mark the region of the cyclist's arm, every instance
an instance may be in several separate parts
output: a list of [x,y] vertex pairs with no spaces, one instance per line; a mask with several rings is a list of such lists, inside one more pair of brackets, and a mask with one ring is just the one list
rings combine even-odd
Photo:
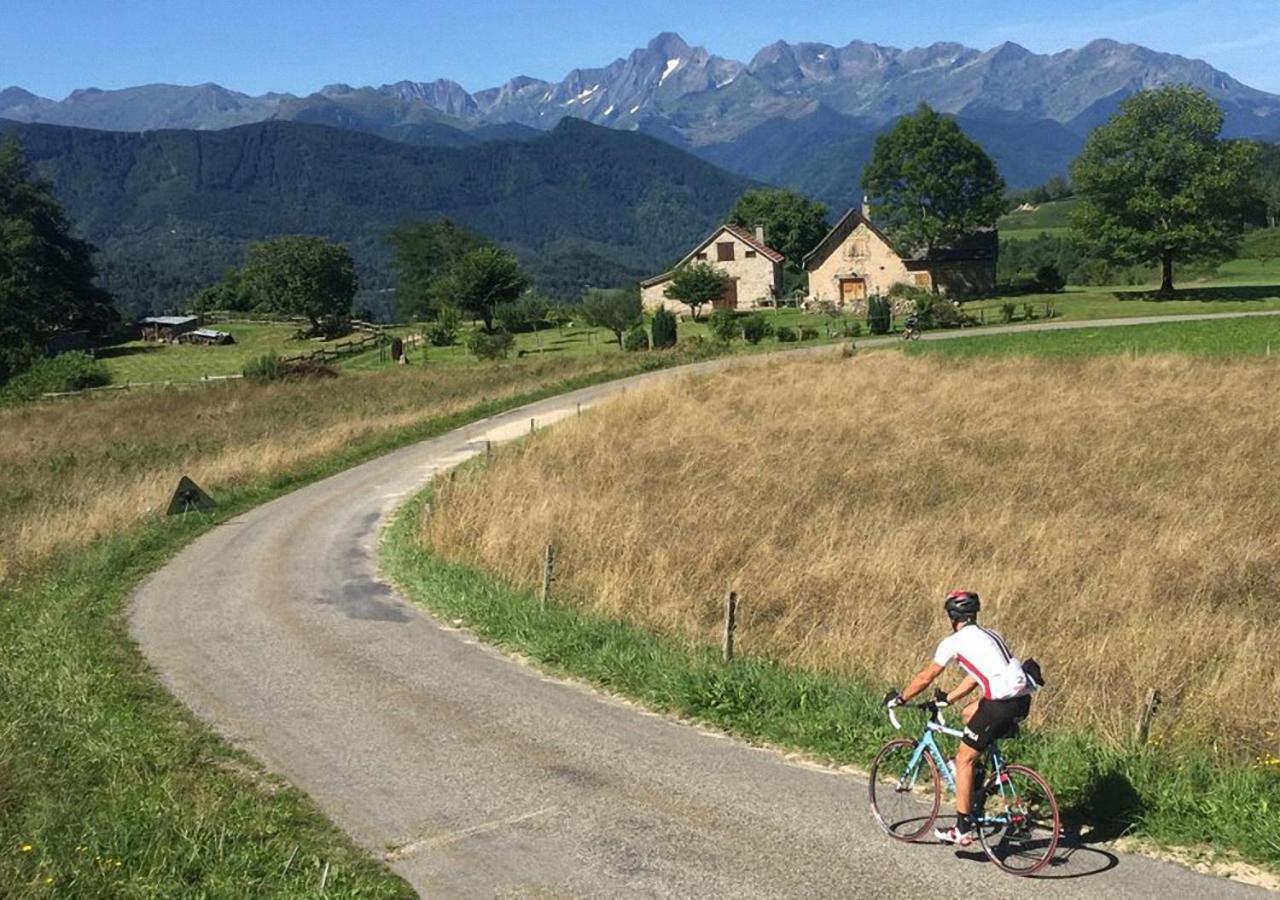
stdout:
[[926,689],[944,671],[944,667],[932,662],[919,672],[901,693],[904,702],[908,701]]
[[948,704],[954,704],[959,700],[969,694],[977,685],[976,679],[971,676],[966,676],[957,688],[947,694],[947,700]]

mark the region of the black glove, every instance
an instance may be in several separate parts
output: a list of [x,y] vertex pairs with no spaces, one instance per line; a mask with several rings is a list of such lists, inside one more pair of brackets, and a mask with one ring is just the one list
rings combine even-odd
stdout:
[[905,702],[899,690],[890,690],[885,696],[883,700],[883,705],[888,708],[893,708],[901,705]]
[[946,692],[941,689],[935,689],[933,703],[939,708],[947,708],[950,704]]

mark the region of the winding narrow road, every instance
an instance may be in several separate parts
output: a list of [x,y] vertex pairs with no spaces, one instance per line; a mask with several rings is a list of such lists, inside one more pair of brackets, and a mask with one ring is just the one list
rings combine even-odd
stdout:
[[[794,762],[541,675],[419,611],[380,579],[374,560],[380,523],[430,478],[482,450],[484,440],[506,440],[527,433],[531,417],[544,426],[624,390],[681,374],[673,369],[601,385],[524,407],[382,457],[259,507],[202,536],[138,589],[132,608],[131,632],[169,690],[218,732],[308,793],[335,822],[428,897],[599,897],[627,895],[706,897],[1250,897],[1266,892],[1156,861],[1083,846],[1066,852],[1047,876],[1030,882],[1002,875],[976,853],[893,843],[879,832],[868,812],[864,779]],[[762,362],[758,357],[699,364],[700,371]],[[1099,323],[1050,323],[1057,328]]]

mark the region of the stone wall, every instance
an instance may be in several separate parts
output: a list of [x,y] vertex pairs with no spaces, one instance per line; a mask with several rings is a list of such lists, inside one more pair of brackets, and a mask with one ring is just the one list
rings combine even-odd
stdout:
[[[722,231],[700,248],[697,253],[705,255],[705,259],[693,258],[690,263],[705,262],[726,273],[737,282],[737,310],[756,309],[782,289],[782,265],[774,263],[754,248],[730,232]],[[642,302],[647,311],[663,306],[677,315],[691,315],[691,310],[686,304],[667,298],[664,293],[670,282],[666,280],[642,288]],[[733,243],[733,260],[718,260],[717,245]],[[701,312],[708,312],[704,306]]]

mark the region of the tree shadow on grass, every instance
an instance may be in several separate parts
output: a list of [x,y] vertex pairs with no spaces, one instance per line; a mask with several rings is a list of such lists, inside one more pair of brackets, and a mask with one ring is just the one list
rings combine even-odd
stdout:
[[141,355],[161,351],[168,345],[157,344],[149,345],[127,345],[103,347],[98,348],[95,353],[96,358],[101,359],[117,358],[136,355]]
[[1170,295],[1161,294],[1158,290],[1130,291],[1117,291],[1112,294],[1118,301],[1136,301],[1153,302],[1176,301],[1219,302],[1257,301],[1280,298],[1280,285],[1239,285],[1230,286],[1177,289]]

